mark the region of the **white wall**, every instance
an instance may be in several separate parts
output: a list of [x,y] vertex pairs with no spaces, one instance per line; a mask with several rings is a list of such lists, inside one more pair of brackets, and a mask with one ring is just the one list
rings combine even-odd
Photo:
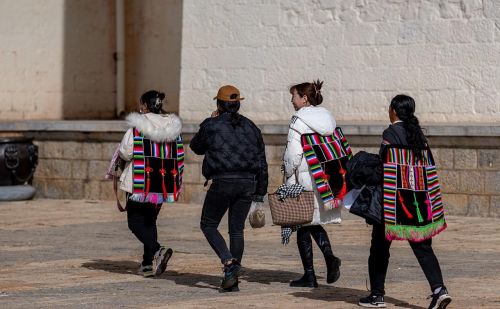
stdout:
[[64,13],[63,1],[59,0],[40,1],[34,0],[26,0],[22,1],[0,1],[0,119],[5,120],[35,118],[62,114],[62,76],[63,39],[64,35],[63,31]]
[[474,122],[500,122],[500,0],[444,0],[438,1],[396,0],[346,0],[342,1],[324,0],[311,1],[301,0],[184,0],[184,6],[180,112],[184,120],[199,120],[205,118],[214,107],[213,97],[219,86],[228,83],[236,85],[245,97],[243,113],[259,121],[288,120],[293,112],[288,91],[289,85],[318,78],[324,80],[324,105],[333,111],[337,119],[343,121],[387,121],[387,105],[395,94],[402,92],[412,95],[417,101],[417,112],[422,121],[451,123]]
[[86,119],[113,118],[115,105],[114,65],[113,54],[115,49],[114,0],[89,0],[5,0],[0,2],[0,120],[42,119]]

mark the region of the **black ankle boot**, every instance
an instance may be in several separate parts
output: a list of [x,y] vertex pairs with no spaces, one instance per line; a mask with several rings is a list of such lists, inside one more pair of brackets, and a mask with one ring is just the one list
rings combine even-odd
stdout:
[[327,283],[332,283],[336,282],[339,278],[340,276],[340,272],[341,260],[338,258],[334,256],[326,256],[325,258],[327,269]]
[[290,283],[290,287],[314,287],[314,288],[318,287],[318,285],[314,271],[314,270],[310,271],[306,271],[302,277],[300,279],[291,281]]

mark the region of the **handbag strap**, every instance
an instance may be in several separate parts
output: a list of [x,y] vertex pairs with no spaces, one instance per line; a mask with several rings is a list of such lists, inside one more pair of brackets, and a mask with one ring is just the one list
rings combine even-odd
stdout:
[[118,187],[117,182],[118,184],[118,178],[117,176],[113,176],[113,188],[115,195],[116,199],[117,207],[120,212],[122,212],[126,211],[126,206],[124,209],[122,206],[119,200],[118,195],[118,191],[117,193]]

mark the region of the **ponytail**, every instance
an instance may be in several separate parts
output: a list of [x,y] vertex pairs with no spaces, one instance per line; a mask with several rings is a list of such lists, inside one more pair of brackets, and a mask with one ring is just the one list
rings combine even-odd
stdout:
[[407,141],[411,148],[416,154],[418,158],[422,158],[422,154],[421,150],[427,147],[427,140],[423,132],[418,119],[414,114],[415,110],[415,103],[414,99],[409,96],[403,95],[396,95],[391,101],[390,108],[395,111],[398,118],[403,122],[403,126],[406,132]]
[[155,90],[150,90],[141,95],[140,99],[141,103],[146,105],[150,113],[159,114],[164,112],[163,109],[163,101],[165,98],[165,94],[161,92],[159,92]]
[[306,96],[310,104],[314,106],[320,105],[323,101],[323,97],[321,91],[322,86],[324,81],[316,80],[311,83],[307,83],[309,82],[298,84],[291,86],[289,90],[292,95],[295,89],[300,97]]

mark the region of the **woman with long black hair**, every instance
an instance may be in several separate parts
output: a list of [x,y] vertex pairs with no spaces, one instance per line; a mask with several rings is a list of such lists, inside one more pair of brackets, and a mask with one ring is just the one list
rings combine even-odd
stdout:
[[161,246],[158,240],[156,220],[163,203],[177,201],[182,184],[183,158],[181,134],[182,126],[181,119],[174,114],[168,114],[163,111],[165,100],[165,94],[155,90],[151,90],[143,93],[137,105],[138,112],[129,114],[126,119],[129,128],[125,134],[119,147],[119,156],[127,162],[120,178],[120,189],[126,192],[127,198],[126,206],[128,226],[131,231],[144,246],[143,260],[139,267],[139,273],[146,277],[156,276],[165,272],[168,261],[173,253],[172,249]]
[[[417,158],[416,160],[421,160],[424,154],[424,150],[428,148],[427,140],[420,126],[419,121],[415,114],[415,101],[408,95],[397,95],[392,100],[389,107],[389,116],[391,124],[383,133],[383,139],[380,151],[381,155],[385,154],[388,148],[396,146],[406,149],[410,149]],[[403,239],[396,237],[386,236],[386,228],[383,224],[374,224],[373,226],[369,260],[368,261],[371,290],[370,295],[359,300],[359,306],[374,308],[382,308],[386,307],[384,300],[384,285],[389,262],[391,239]],[[427,235],[416,241],[409,240],[410,245],[429,283],[432,293],[432,299],[429,309],[444,309],[452,301],[444,284],[440,266],[432,248],[432,236],[436,234],[441,230],[435,230],[433,235]],[[418,203],[415,208],[419,218],[423,222]],[[405,208],[409,217],[418,217],[411,214]],[[426,213],[431,218],[433,211]],[[445,223],[440,229],[446,228]]]

